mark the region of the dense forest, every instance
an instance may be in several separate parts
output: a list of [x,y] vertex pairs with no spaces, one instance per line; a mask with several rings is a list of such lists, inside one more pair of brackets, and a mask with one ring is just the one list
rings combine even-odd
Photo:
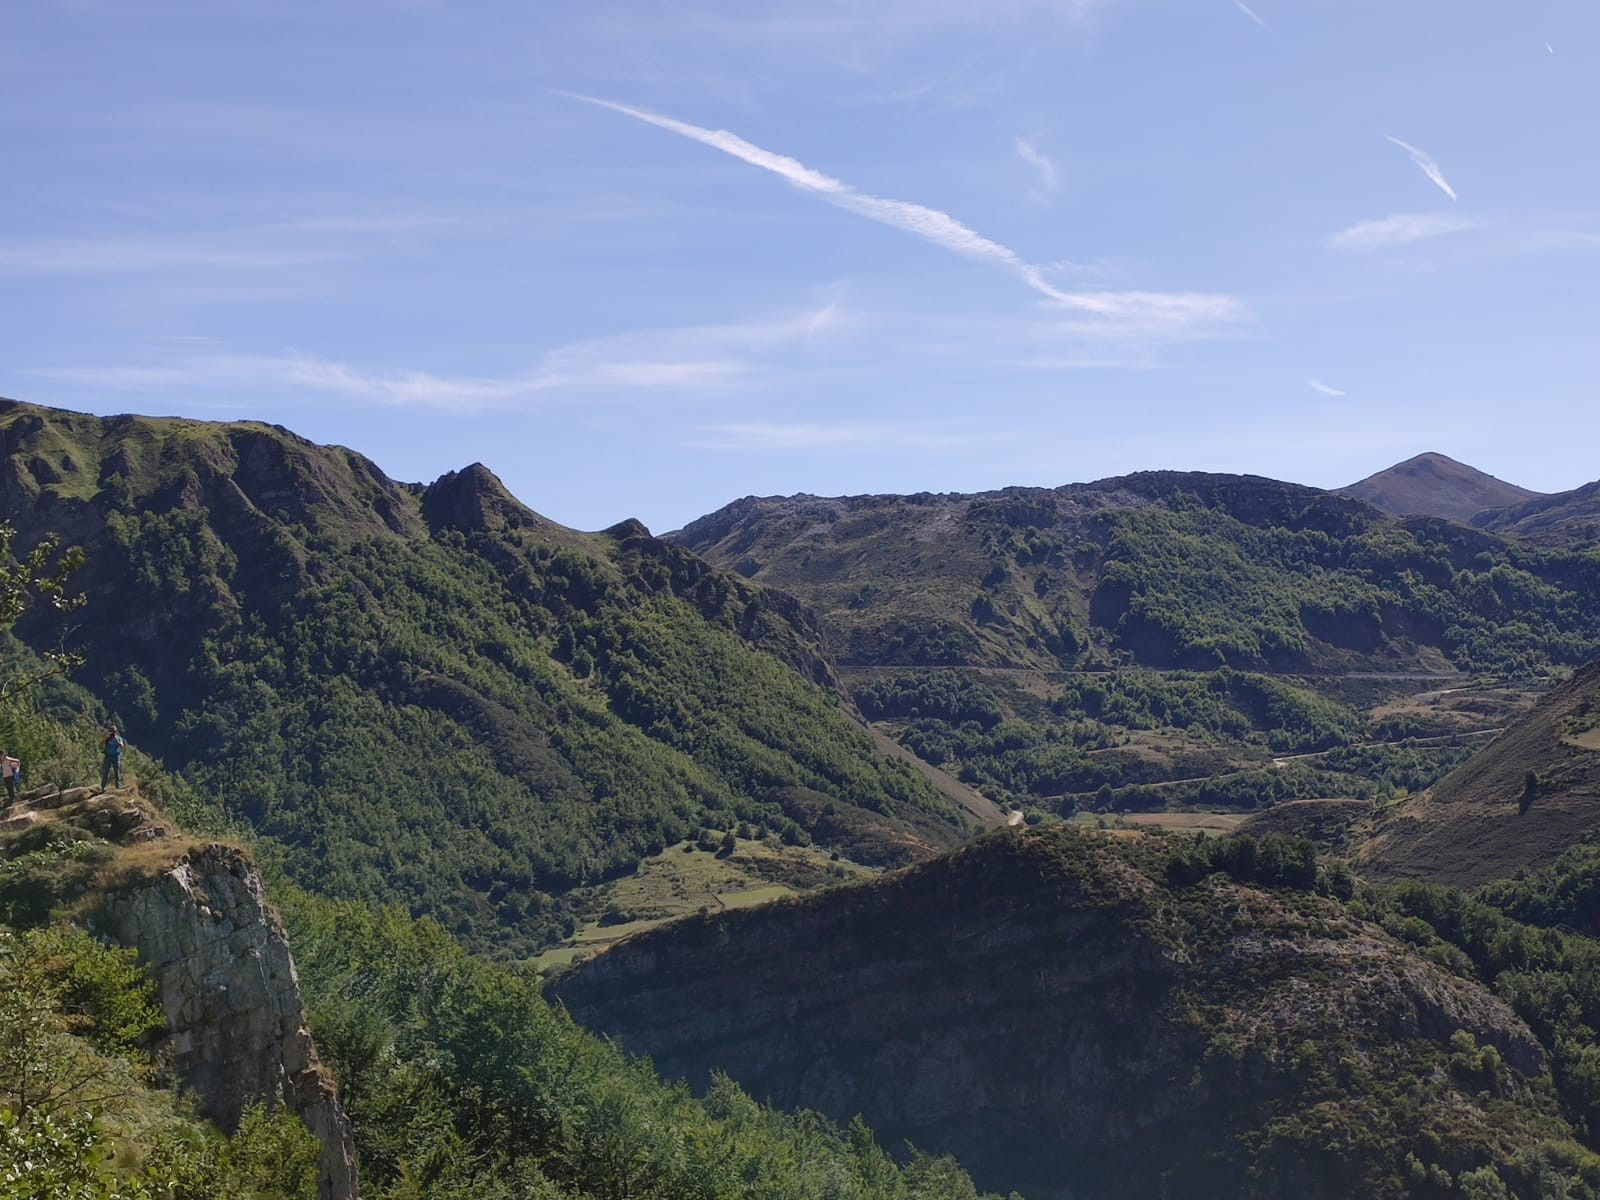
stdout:
[[[1330,796],[1387,797],[1428,787],[1472,753],[1472,742],[1444,735],[1418,718],[1392,717],[1374,721],[1357,706],[1289,679],[1223,668],[1209,672],[1131,670],[1071,676],[1051,688],[1044,702],[1031,703],[1027,717],[1013,715],[1012,698],[979,673],[948,669],[877,674],[858,683],[853,694],[862,712],[920,757],[942,767],[998,802],[1041,813],[1124,812],[1198,805],[1247,810],[1290,799]],[[1170,753],[1154,757],[1129,746],[1134,733],[1165,733]]]
[[[603,535],[574,534],[524,509],[481,467],[454,474],[425,489],[396,486],[359,457],[261,426],[87,418],[12,405],[0,415],[9,471],[0,490],[28,539],[56,530],[81,540],[89,555],[81,583],[96,596],[73,635],[89,661],[82,675],[131,737],[259,836],[294,879],[323,893],[426,912],[471,944],[522,956],[572,928],[564,891],[631,871],[641,858],[702,830],[750,826],[801,843],[824,818],[857,859],[886,865],[917,860],[964,837],[967,819],[910,768],[882,757],[842,696],[803,609],[624,524]],[[27,620],[18,628],[36,647],[50,646],[56,626]]]

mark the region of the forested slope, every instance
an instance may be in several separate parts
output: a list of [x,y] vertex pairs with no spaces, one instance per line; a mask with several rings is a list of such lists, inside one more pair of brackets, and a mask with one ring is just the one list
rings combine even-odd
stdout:
[[1252,476],[1151,472],[1052,489],[1021,488],[971,495],[746,498],[692,523],[673,538],[747,578],[788,589],[814,608],[842,664],[857,665],[1083,667],[1129,662],[1159,668],[1235,668],[1278,671],[1541,670],[1550,664],[1574,664],[1600,653],[1600,553],[1591,546],[1538,546],[1431,517],[1394,518],[1351,498]]
[[[908,767],[881,758],[842,700],[808,614],[790,598],[718,571],[629,522],[595,536],[568,531],[523,508],[480,466],[423,487],[396,485],[354,452],[315,446],[276,427],[123,417],[106,420],[9,403],[0,409],[0,499],[26,543],[51,530],[85,546],[89,559],[78,583],[95,597],[74,637],[90,663],[83,676],[133,737],[283,852],[286,869],[309,888],[427,911],[471,943],[523,952],[568,922],[559,897],[567,887],[628,871],[642,857],[709,825],[722,830],[742,821],[795,840],[824,824],[854,857],[884,863],[913,861],[965,836],[965,819]],[[38,643],[54,632],[25,620],[18,632]]]
[[[336,1121],[337,1148],[360,1158],[360,1194],[371,1200],[609,1200],[642,1195],[665,1200],[978,1200],[970,1179],[955,1162],[920,1154],[897,1162],[859,1121],[843,1129],[810,1113],[783,1114],[761,1106],[724,1080],[702,1101],[579,1028],[541,997],[534,973],[471,956],[434,921],[313,896],[275,876],[268,887],[292,932],[294,964],[275,916],[261,904],[260,880],[245,849],[187,837],[155,799],[180,800],[156,762],[131,751],[145,789],[40,788],[0,812],[0,1195],[9,1200],[321,1200],[352,1195],[353,1172],[320,1175],[318,1135],[327,1133],[335,1077],[350,1122]],[[40,778],[81,783],[94,768],[91,726],[62,724],[40,711],[52,698],[11,696],[0,708],[5,745]],[[107,943],[109,934],[153,951],[144,961]],[[300,998],[305,997],[322,1062],[306,1043]],[[86,698],[71,688],[54,700]]]

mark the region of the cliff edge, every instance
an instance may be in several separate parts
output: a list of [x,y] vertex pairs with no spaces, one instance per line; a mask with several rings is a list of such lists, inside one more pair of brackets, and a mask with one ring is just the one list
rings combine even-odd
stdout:
[[194,850],[150,880],[107,895],[99,907],[96,927],[122,944],[136,948],[153,975],[166,1019],[175,1072],[202,1115],[231,1133],[250,1103],[281,1102],[298,1114],[320,1142],[318,1193],[325,1200],[354,1200],[359,1190],[350,1124],[336,1097],[333,1081],[320,1062],[306,1022],[296,970],[282,926],[266,901],[260,876],[247,856],[236,848],[213,843]]
[[282,925],[266,900],[261,877],[246,851],[220,843],[197,843],[178,836],[156,808],[132,789],[107,791],[87,787],[28,791],[0,815],[0,834],[12,849],[73,841],[95,843],[99,853],[80,860],[80,873],[59,880],[59,899],[70,900],[96,935],[137,950],[151,975],[166,1022],[165,1039],[175,1083],[193,1097],[198,1113],[228,1133],[235,1131],[245,1110],[253,1104],[282,1104],[297,1113],[319,1142],[318,1189],[321,1200],[357,1200],[359,1188],[351,1126],[337,1099],[332,1078],[321,1065],[306,1022],[295,966]]

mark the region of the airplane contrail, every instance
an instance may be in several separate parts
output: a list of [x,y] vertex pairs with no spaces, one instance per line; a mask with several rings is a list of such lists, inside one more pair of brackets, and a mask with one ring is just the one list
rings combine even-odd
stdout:
[[616,102],[575,93],[561,93],[571,98],[614,111],[701,143],[779,176],[794,186],[817,195],[835,205],[878,222],[915,235],[955,253],[992,262],[1008,268],[1034,290],[1063,306],[1104,318],[1184,323],[1205,320],[1241,320],[1244,308],[1234,298],[1221,294],[1121,292],[1071,293],[1055,287],[1045,278],[1043,268],[1028,262],[1010,248],[980,234],[947,213],[920,204],[870,195],[785,155],[770,151],[726,130],[714,130]]
[[1426,152],[1393,136],[1385,135],[1386,139],[1405,150],[1423,173],[1453,200],[1457,200],[1457,194],[1445,178],[1436,160]]

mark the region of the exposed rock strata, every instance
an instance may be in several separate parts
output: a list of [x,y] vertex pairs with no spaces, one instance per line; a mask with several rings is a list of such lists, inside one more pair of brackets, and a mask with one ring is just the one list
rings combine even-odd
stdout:
[[[1496,1118],[1438,1068],[1454,1032],[1465,1029],[1513,1068],[1504,1085],[1531,1109],[1553,1111],[1545,1056],[1529,1029],[1500,1001],[1322,901],[1269,894],[1218,880],[1174,890],[1111,842],[1093,843],[1058,830],[1004,834],[876,885],[689,921],[623,942],[557,982],[553,992],[582,1024],[652,1058],[662,1074],[703,1086],[712,1070],[725,1071],[760,1099],[818,1109],[841,1121],[861,1112],[887,1145],[906,1138],[928,1151],[953,1153],[982,1186],[1043,1197],[1342,1197],[1361,1193],[1376,1168],[1360,1154],[1329,1153],[1316,1133],[1319,1103],[1367,1118],[1360,1086],[1328,1081],[1323,1065],[1348,1057],[1381,1088],[1420,1077],[1425,1115],[1378,1109],[1375,1120],[1397,1122],[1370,1137],[1424,1148],[1438,1137],[1457,1172],[1492,1156]],[[1242,1163],[1268,1167],[1247,1184]]]
[[149,881],[114,892],[101,907],[97,926],[121,943],[136,947],[153,972],[167,1021],[175,1072],[203,1115],[228,1131],[236,1127],[246,1106],[256,1102],[282,1102],[298,1113],[320,1141],[319,1194],[325,1200],[346,1200],[359,1194],[350,1125],[336,1098],[332,1081],[320,1063],[305,1021],[297,975],[281,925],[265,901],[259,875],[244,854],[227,846],[213,845],[197,850]]

